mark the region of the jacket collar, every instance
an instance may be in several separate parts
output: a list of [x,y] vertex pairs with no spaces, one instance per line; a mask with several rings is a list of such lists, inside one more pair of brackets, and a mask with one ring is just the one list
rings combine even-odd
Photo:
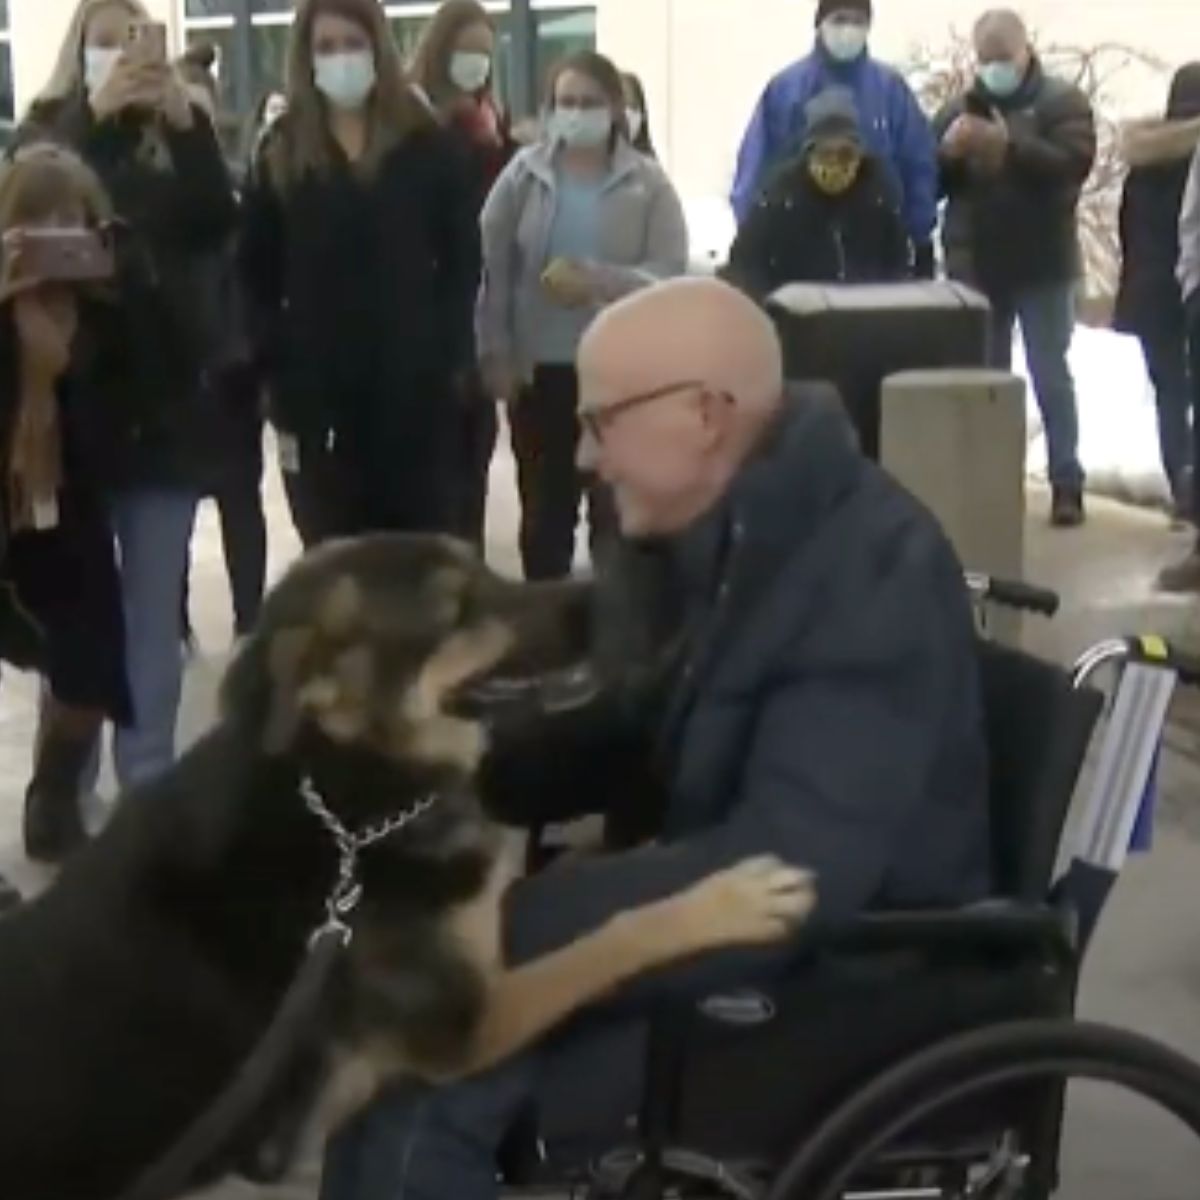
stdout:
[[[645,160],[624,138],[619,138],[611,156],[610,173],[604,184],[604,190],[610,190],[626,177],[643,169]],[[529,171],[548,187],[553,189],[557,184],[556,158],[557,148],[547,139],[543,139],[530,149],[525,160]]]

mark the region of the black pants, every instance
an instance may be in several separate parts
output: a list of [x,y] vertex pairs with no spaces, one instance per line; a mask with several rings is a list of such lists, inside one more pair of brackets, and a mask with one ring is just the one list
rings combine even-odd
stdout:
[[1188,486],[1187,475],[1193,461],[1192,433],[1189,424],[1193,408],[1192,383],[1189,370],[1186,332],[1182,321],[1173,318],[1154,328],[1143,330],[1139,335],[1148,372],[1155,391],[1162,465],[1176,503],[1191,501],[1182,491]]
[[447,404],[438,419],[425,422],[407,436],[391,436],[381,430],[376,437],[326,433],[296,438],[296,459],[282,463],[284,486],[296,529],[306,550],[332,539],[385,531],[407,533],[452,533],[457,529],[454,445],[455,416]]
[[[1192,478],[1192,488],[1193,519],[1200,526],[1200,291],[1192,296],[1187,306],[1187,336],[1190,392],[1192,404],[1192,461],[1195,467]],[[1200,551],[1200,538],[1196,546]]]
[[494,399],[487,395],[481,380],[477,380],[463,401],[459,417],[456,445],[457,469],[456,534],[482,549],[485,543],[486,523],[490,470],[498,434],[498,421]]
[[563,578],[571,573],[581,498],[587,493],[590,542],[594,557],[599,546],[616,532],[611,500],[604,488],[589,483],[575,463],[580,431],[577,418],[578,382],[574,367],[558,364],[537,366],[531,385],[523,389],[509,413],[521,506],[520,549],[525,576],[530,582]]

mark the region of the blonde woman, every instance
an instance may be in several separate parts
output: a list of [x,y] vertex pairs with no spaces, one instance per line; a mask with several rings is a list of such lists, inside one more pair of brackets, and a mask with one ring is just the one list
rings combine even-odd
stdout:
[[305,545],[373,530],[450,531],[456,526],[458,396],[475,362],[472,317],[480,267],[475,191],[462,150],[407,81],[384,14],[376,0],[304,0],[294,21],[289,49],[286,111],[267,134],[245,196],[243,270],[257,325],[260,356],[267,364],[283,473],[296,524]]
[[83,0],[69,26],[54,75],[18,130],[18,145],[48,138],[73,148],[101,180],[140,257],[158,282],[152,311],[144,314],[146,327],[157,331],[136,343],[126,377],[115,382],[111,401],[125,416],[107,465],[107,483],[121,558],[122,590],[128,625],[138,632],[128,645],[127,666],[134,707],[134,724],[117,730],[114,741],[117,776],[123,790],[158,774],[172,763],[183,672],[179,617],[188,543],[209,459],[203,452],[208,422],[201,379],[209,354],[220,337],[220,307],[209,286],[209,265],[233,230],[236,214],[230,181],[210,121],[190,100],[178,75],[166,60],[161,34],[137,0]]
[[0,172],[0,219],[4,264],[0,288],[0,512],[5,550],[0,565],[0,659],[42,673],[47,685],[24,819],[25,852],[37,861],[60,862],[85,841],[78,795],[104,718],[123,724],[130,716],[121,597],[111,530],[100,485],[112,430],[110,395],[126,345],[119,286],[50,281],[34,243],[98,230],[108,217],[108,203],[95,176],[71,151],[41,144],[21,151]]

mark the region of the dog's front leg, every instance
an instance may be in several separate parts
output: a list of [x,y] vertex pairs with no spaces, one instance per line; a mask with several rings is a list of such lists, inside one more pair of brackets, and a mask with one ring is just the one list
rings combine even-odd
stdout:
[[770,859],[757,859],[719,873],[674,896],[621,914],[567,947],[520,968],[500,972],[492,978],[483,1020],[458,1074],[469,1075],[494,1065],[532,1044],[575,1011],[598,1000],[641,973],[718,947],[767,943],[785,938],[811,911],[816,900],[811,876]]

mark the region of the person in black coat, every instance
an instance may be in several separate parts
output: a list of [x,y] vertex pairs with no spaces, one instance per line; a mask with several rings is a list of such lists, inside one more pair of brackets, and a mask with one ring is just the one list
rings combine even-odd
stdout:
[[815,97],[805,108],[807,135],[802,154],[781,165],[767,183],[741,227],[732,247],[725,277],[761,299],[783,286],[791,282],[858,283],[884,282],[904,278],[910,273],[909,247],[895,187],[877,160],[866,151],[853,94],[845,89],[831,88]]
[[236,213],[230,180],[210,120],[190,100],[139,0],[82,0],[66,35],[54,75],[18,130],[18,145],[47,139],[71,146],[98,175],[146,273],[157,281],[151,306],[136,319],[141,332],[134,341],[126,378],[115,382],[106,403],[120,413],[120,434],[105,457],[105,481],[121,555],[121,584],[127,622],[139,635],[128,642],[127,667],[134,705],[134,724],[117,730],[114,740],[116,774],[123,791],[157,775],[172,764],[183,673],[179,619],[182,586],[196,508],[211,466],[209,393],[201,378],[225,318],[211,263],[234,229]]
[[[412,66],[411,77],[449,132],[456,136],[466,154],[477,197],[477,211],[481,211],[492,186],[516,150],[507,118],[495,97],[496,31],[491,16],[477,0],[445,0],[423,31]],[[482,550],[485,536],[489,473],[498,434],[497,404],[484,385],[481,371],[476,368],[463,378],[457,392],[461,420],[459,440],[457,532]]]
[[85,841],[78,796],[103,720],[127,723],[132,711],[125,671],[125,631],[113,536],[102,486],[107,448],[115,432],[109,405],[110,388],[121,379],[129,332],[119,315],[131,281],[100,284],[45,283],[33,239],[46,235],[46,228],[99,231],[108,216],[107,201],[95,176],[70,151],[42,144],[25,149],[0,171],[0,227],[4,233],[0,309],[0,447],[3,483],[0,494],[4,549],[0,561],[0,658],[20,668],[38,671],[46,681],[33,773],[25,799],[24,836],[26,853],[36,860],[59,862]]
[[1078,456],[1078,419],[1075,385],[1067,357],[1075,325],[1075,290],[1081,268],[1076,210],[1096,155],[1096,128],[1090,101],[1077,85],[1046,73],[1021,19],[1010,10],[992,10],[980,19],[973,34],[979,70],[971,86],[944,107],[935,119],[946,207],[943,238],[948,275],[983,291],[993,308],[992,348],[995,367],[1010,367],[1014,324],[1019,322],[1046,434],[1052,492],[1051,523],[1063,528],[1084,522],[1084,472]]
[[477,193],[461,147],[408,84],[381,8],[374,0],[306,0],[292,25],[287,110],[267,135],[245,196],[241,260],[261,355],[267,364],[281,463],[295,523],[305,545],[373,530],[450,532],[456,528],[456,442],[460,428],[456,393],[475,362],[474,306],[481,276]]
[[1181,67],[1172,81],[1165,118],[1132,123],[1124,130],[1123,153],[1131,168],[1123,190],[1119,223],[1123,266],[1114,317],[1115,329],[1139,337],[1156,397],[1162,464],[1171,490],[1176,518],[1185,519],[1192,513],[1192,437],[1190,427],[1192,388],[1187,365],[1185,309],[1176,273],[1180,254],[1179,219],[1191,161],[1200,143],[1200,62]]

